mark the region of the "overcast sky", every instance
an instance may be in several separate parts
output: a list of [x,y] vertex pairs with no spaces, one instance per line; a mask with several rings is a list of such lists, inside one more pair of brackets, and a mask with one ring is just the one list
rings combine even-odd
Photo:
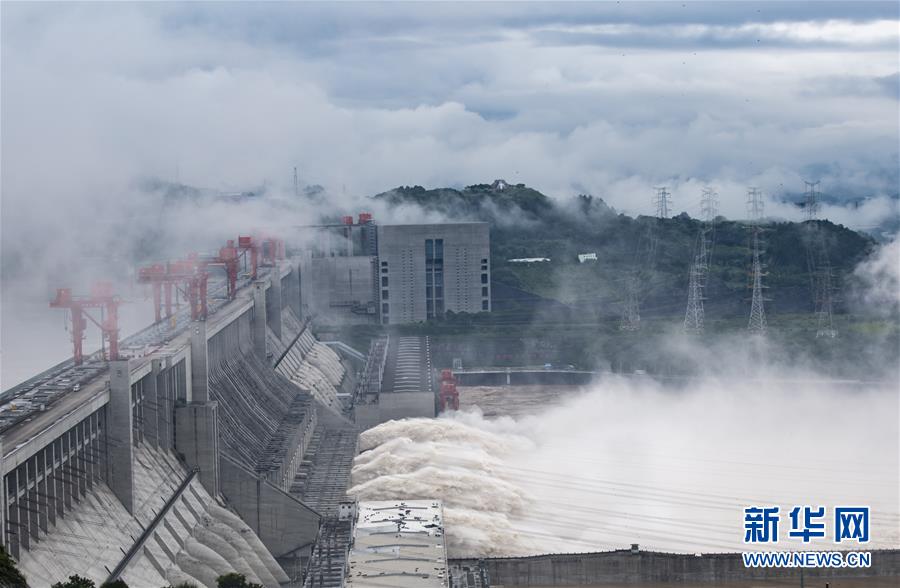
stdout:
[[2,5],[3,191],[6,215],[23,211],[36,195],[66,201],[88,192],[115,191],[138,176],[160,176],[210,188],[239,189],[262,183],[288,186],[294,164],[305,182],[320,183],[340,193],[371,194],[400,184],[463,185],[501,177],[533,186],[559,197],[588,190],[631,212],[649,212],[648,188],[659,183],[676,186],[675,210],[695,211],[701,183],[714,183],[724,193],[726,214],[742,215],[744,188],[758,183],[773,197],[802,189],[802,178],[821,179],[823,191],[866,197],[898,192],[898,3],[677,2],[653,3],[602,3],[286,4]]
[[55,286],[76,285],[77,275],[109,271],[111,258],[130,268],[127,252],[135,239],[148,239],[137,227],[167,226],[166,244],[180,252],[198,247],[197,234],[214,228],[231,237],[250,226],[311,221],[315,211],[273,214],[265,209],[206,209],[165,216],[160,203],[135,187],[142,178],[161,178],[213,189],[242,191],[266,183],[271,194],[289,193],[293,166],[298,166],[302,182],[323,184],[329,191],[329,213],[362,209],[350,200],[401,185],[460,186],[501,178],[530,185],[558,199],[589,191],[629,214],[650,213],[652,186],[667,185],[673,190],[673,210],[697,215],[702,186],[717,187],[725,216],[743,218],[747,186],[761,186],[771,215],[800,219],[799,211],[780,201],[802,190],[804,179],[820,179],[822,192],[845,198],[865,198],[863,205],[825,207],[826,216],[859,229],[897,217],[898,147],[898,6],[896,2],[538,3],[142,4],[4,3],[0,5],[2,194],[3,368],[9,374],[10,350],[35,355],[18,335],[27,330],[43,345],[56,333],[60,358],[68,352],[59,317],[41,334],[33,326],[49,314],[45,302]]

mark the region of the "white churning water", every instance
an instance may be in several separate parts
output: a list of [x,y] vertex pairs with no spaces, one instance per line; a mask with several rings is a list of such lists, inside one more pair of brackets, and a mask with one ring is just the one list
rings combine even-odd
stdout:
[[[449,556],[480,556],[606,550],[639,543],[642,549],[683,552],[743,551],[743,507],[754,504],[781,506],[781,549],[810,547],[787,537],[790,522],[787,514],[794,505],[825,505],[830,513],[835,506],[864,504],[872,507],[871,548],[900,546],[897,393],[890,386],[860,390],[808,382],[777,380],[750,383],[710,379],[688,389],[672,390],[646,379],[609,378],[591,388],[565,394],[561,388],[517,387],[462,389],[463,411],[432,419],[411,419],[388,422],[362,433],[350,493],[364,500],[437,498],[444,502]],[[546,410],[516,415],[517,393],[546,395]],[[503,396],[515,417],[486,418],[477,406],[464,406],[473,398],[491,406],[490,413],[496,415]],[[834,549],[830,535],[811,548]]]

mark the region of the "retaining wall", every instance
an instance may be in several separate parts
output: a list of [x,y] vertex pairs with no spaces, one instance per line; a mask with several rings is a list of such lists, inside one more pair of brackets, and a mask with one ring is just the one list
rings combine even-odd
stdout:
[[[649,583],[715,584],[728,581],[797,578],[799,586],[800,569],[782,568],[745,568],[740,553],[712,554],[699,555],[620,550],[607,552],[579,554],[552,554],[516,558],[464,559],[450,561],[453,566],[485,569],[491,587],[610,585]],[[848,569],[804,569],[804,578],[827,578],[900,577],[900,550],[872,550],[872,564],[870,568]]]

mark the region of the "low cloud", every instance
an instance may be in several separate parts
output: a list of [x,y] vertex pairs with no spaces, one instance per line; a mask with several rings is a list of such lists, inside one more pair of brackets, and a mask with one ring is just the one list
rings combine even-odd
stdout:
[[[461,186],[504,178],[561,198],[588,191],[629,214],[649,213],[653,185],[670,185],[674,194],[673,211],[694,214],[702,185],[718,187],[725,216],[743,217],[746,186],[759,185],[771,200],[770,214],[799,219],[797,207],[778,204],[812,175],[822,180],[823,191],[839,185],[840,196],[871,204],[825,208],[828,215],[849,226],[872,227],[896,216],[898,120],[896,97],[885,93],[804,95],[809,82],[846,73],[890,84],[896,79],[896,46],[884,22],[897,23],[894,7],[767,5],[760,12],[730,5],[640,6],[547,5],[457,7],[450,5],[266,5],[38,5],[5,3],[2,7],[2,259],[5,322],[17,313],[22,296],[43,301],[53,287],[98,273],[119,273],[137,257],[174,255],[210,248],[239,231],[309,224],[321,217],[376,206],[363,197],[400,185]],[[177,205],[139,187],[151,177],[222,193],[264,188],[266,198],[249,205]],[[613,44],[544,43],[539,31],[613,26],[657,40],[628,48]],[[752,42],[723,45],[708,38],[732,30],[794,38],[795,42],[761,47]],[[324,196],[317,204],[294,198],[291,183],[295,165],[303,183],[324,185]],[[375,210],[381,220],[414,218],[417,210]],[[673,30],[686,40],[678,47],[665,46]]]

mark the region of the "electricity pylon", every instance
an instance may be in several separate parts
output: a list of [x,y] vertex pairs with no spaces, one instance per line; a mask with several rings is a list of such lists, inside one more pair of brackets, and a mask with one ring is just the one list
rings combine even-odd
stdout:
[[817,269],[817,288],[815,293],[817,330],[816,335],[817,338],[823,337],[834,338],[837,336],[837,331],[834,327],[833,320],[833,300],[832,296],[833,286],[833,273],[825,258],[825,263],[821,263]]
[[821,206],[818,193],[816,189],[820,181],[813,182],[805,181],[806,189],[804,200],[804,205],[807,221],[807,258],[816,324],[816,338],[822,337],[833,338],[838,335],[833,323],[833,273],[831,268],[825,236],[818,222],[818,216]]
[[764,203],[761,190],[757,188],[749,188],[747,202],[748,212],[752,233],[752,250],[751,283],[752,291],[750,316],[748,326],[748,331],[754,334],[765,335],[767,331],[767,323],[764,305],[765,299],[763,295],[763,278],[764,274],[760,256],[760,225],[764,215]]
[[628,281],[626,285],[626,301],[620,325],[620,330],[627,331],[636,331],[640,329],[639,287],[638,271],[633,270],[628,277]]
[[684,328],[685,332],[699,334],[703,332],[704,324],[704,317],[702,277],[703,271],[698,256],[691,265],[689,276],[689,289],[688,302],[684,322]]
[[821,181],[809,182],[811,181],[804,181],[806,186],[804,202],[804,210],[806,215],[806,219],[812,221],[817,220],[820,208],[820,204],[816,188]]
[[764,288],[762,279],[764,275],[760,258],[759,233],[758,226],[754,231],[753,238],[752,285],[752,291],[751,308],[748,329],[752,334],[765,335],[767,331],[767,324],[764,306],[763,288]]
[[684,331],[690,333],[699,334],[703,332],[705,317],[704,303],[707,280],[709,269],[709,252],[711,248],[711,237],[714,236],[715,220],[718,210],[717,194],[712,188],[706,187],[703,191],[701,199],[701,215],[704,219],[698,234],[696,247],[689,271],[688,298],[684,322]]
[[671,193],[664,187],[659,187],[656,191],[653,201],[656,211],[656,218],[647,224],[647,229],[642,237],[638,240],[631,268],[625,284],[626,298],[620,323],[620,330],[627,331],[636,331],[641,328],[640,305],[642,297],[641,280],[651,274],[655,266],[655,261],[658,238],[656,234],[656,225],[660,219],[668,217],[671,200]]
[[712,187],[704,187],[701,198],[701,217],[704,222],[710,224],[714,222],[718,214],[718,194]]
[[665,186],[656,188],[656,194],[652,200],[656,210],[656,217],[660,219],[669,217],[669,209],[671,205],[671,193],[667,191]]

